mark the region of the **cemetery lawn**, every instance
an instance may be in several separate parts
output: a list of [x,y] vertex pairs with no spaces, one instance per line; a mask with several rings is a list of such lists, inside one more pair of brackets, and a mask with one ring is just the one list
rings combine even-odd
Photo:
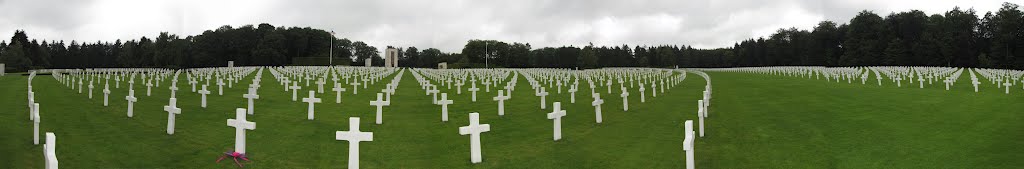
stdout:
[[[638,93],[629,95],[630,111],[623,112],[618,90],[612,94],[602,93],[604,124],[595,124],[593,109],[585,81],[581,81],[575,104],[569,104],[568,87],[563,87],[563,95],[548,87],[548,110],[539,110],[539,97],[534,96],[525,78],[521,77],[511,100],[506,101],[505,117],[497,116],[497,102],[491,100],[497,90],[493,86],[488,94],[481,84],[477,102],[470,104],[469,86],[464,86],[462,95],[455,94],[455,86],[450,89],[438,88],[456,102],[449,107],[449,122],[440,122],[440,106],[430,104],[431,97],[424,94],[409,71],[405,72],[390,106],[384,108],[383,125],[374,124],[375,110],[369,103],[383,87],[383,80],[352,96],[350,85],[343,85],[349,90],[342,95],[342,105],[337,105],[329,85],[325,85],[325,93],[316,95],[324,101],[316,105],[316,120],[306,120],[307,102],[291,102],[291,92],[285,92],[265,69],[254,114],[247,119],[256,123],[256,129],[247,131],[247,152],[252,161],[243,163],[246,168],[343,168],[347,166],[348,142],[335,140],[335,131],[349,131],[349,117],[361,117],[361,131],[373,132],[373,142],[360,142],[360,166],[365,168],[681,168],[684,164],[682,145],[683,122],[689,117],[696,117],[696,103],[705,82],[701,77],[691,74],[679,85],[653,99],[649,94],[646,103],[640,103]],[[200,108],[199,94],[193,92],[183,75],[179,78],[178,105],[183,111],[176,118],[175,135],[166,134],[167,113],[162,109],[169,99],[168,80],[153,90],[152,96],[145,96],[145,86],[137,82],[135,89],[138,98],[133,119],[126,116],[126,82],[118,89],[111,83],[110,107],[102,107],[102,83],[98,84],[92,100],[87,99],[87,89],[81,94],[61,85],[51,76],[37,76],[33,83],[37,101],[41,107],[41,131],[56,133],[56,152],[61,167],[70,168],[238,168],[230,161],[214,162],[219,157],[234,146],[235,129],[226,125],[226,119],[234,119],[235,109],[246,107],[246,100],[241,97],[255,72],[231,88],[225,87],[224,96],[217,96],[215,84],[209,88],[213,94],[208,96],[208,109]],[[32,145],[32,123],[28,119],[26,88],[27,76],[9,74],[0,78],[0,146],[0,168],[43,168],[42,145]],[[469,125],[469,112],[480,112],[481,124],[491,124],[491,130],[481,134],[483,163],[470,164],[470,136],[458,134],[458,127]],[[546,118],[554,101],[561,101],[568,115],[563,118],[563,139],[552,142],[552,121]],[[299,91],[300,101],[315,84]]]
[[[640,103],[634,88],[629,97],[630,110],[624,113],[617,89],[608,95],[600,85],[597,91],[602,93],[604,122],[596,125],[586,83],[582,80],[575,104],[568,104],[568,95],[549,88],[548,109],[542,111],[525,78],[520,77],[513,99],[506,101],[506,116],[496,116],[495,87],[488,93],[482,88],[475,103],[471,103],[465,85],[461,95],[439,86],[456,102],[449,107],[450,121],[440,122],[440,106],[433,105],[407,70],[389,107],[384,107],[384,125],[374,125],[374,107],[367,104],[384,85],[381,81],[352,96],[351,89],[342,96],[342,105],[335,104],[333,92],[325,85],[325,93],[316,95],[324,101],[316,105],[316,120],[306,120],[306,102],[291,102],[290,94],[265,71],[254,114],[247,119],[257,124],[255,130],[247,131],[247,150],[253,162],[245,162],[246,168],[341,168],[347,165],[348,142],[335,140],[334,131],[348,131],[348,117],[361,117],[361,131],[373,132],[373,142],[360,142],[360,166],[368,168],[682,168],[685,162],[682,147],[684,120],[696,120],[696,103],[706,81],[693,73],[674,88]],[[961,77],[952,91],[944,91],[940,83],[919,90],[916,83],[898,88],[886,81],[884,86],[840,83],[794,77],[735,73],[708,72],[713,80],[714,91],[705,136],[696,141],[697,168],[1012,168],[1024,165],[1024,124],[1020,123],[1024,114],[1024,93],[1003,94],[990,85],[983,87],[981,93],[974,93],[968,84],[969,77]],[[234,108],[245,107],[246,101],[241,96],[249,80],[244,80],[233,88],[225,88],[224,96],[216,96],[216,86],[212,86],[208,109],[199,108],[199,97],[183,79],[179,84],[178,104],[181,109],[174,136],[165,134],[167,113],[162,110],[168,99],[167,81],[153,89],[153,96],[145,96],[145,86],[136,85],[135,117],[126,118],[126,83],[117,90],[111,83],[110,107],[102,107],[102,84],[97,85],[93,99],[61,85],[50,76],[37,76],[34,81],[37,102],[41,105],[41,132],[55,132],[59,165],[68,168],[236,168],[232,162],[213,162],[234,145],[234,128],[226,126],[225,120],[234,118]],[[42,145],[33,145],[26,101],[26,76],[10,74],[0,79],[0,168],[43,168]],[[468,124],[468,112],[481,112],[481,123],[491,125],[491,131],[482,134],[483,163],[471,164],[469,158],[469,136],[459,135],[457,128]],[[554,101],[561,101],[568,114],[563,120],[563,139],[556,142],[551,139],[552,122],[545,117]],[[310,89],[312,85],[299,91],[300,99]]]
[[897,88],[895,84],[883,79],[883,86],[878,86],[873,74],[864,86],[857,79],[851,85],[844,80],[840,83],[786,76],[739,73],[709,72],[715,89],[705,137],[697,145],[697,167],[708,168],[1018,168],[1024,165],[1024,119],[1024,96],[1019,87],[1007,95],[984,80],[979,93],[974,93],[966,70],[949,92],[939,80],[921,90],[916,82]]

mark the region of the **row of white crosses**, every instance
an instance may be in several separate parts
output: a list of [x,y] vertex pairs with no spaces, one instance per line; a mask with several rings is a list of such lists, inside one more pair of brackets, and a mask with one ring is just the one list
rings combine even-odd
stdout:
[[[497,87],[505,80],[504,90],[497,90],[497,96],[493,99],[499,103],[499,115],[503,115],[502,103],[510,98],[519,75],[524,75],[536,92],[545,94],[539,97],[544,97],[548,94],[560,94],[565,85],[573,103],[580,79],[586,79],[590,84],[592,93],[595,97],[594,106],[598,115],[602,101],[594,90],[594,81],[618,80],[626,109],[628,92],[625,85],[629,84],[631,88],[636,85],[646,89],[645,83],[652,84],[650,92],[656,96],[660,85],[662,93],[666,87],[682,81],[679,77],[685,78],[685,74],[678,76],[670,76],[672,71],[646,71],[646,73],[630,73],[630,69],[611,69],[585,73],[578,71],[565,71],[560,74],[550,74],[535,70],[474,70],[452,71],[426,70],[410,71],[427,94],[434,94],[432,102],[441,106],[443,114],[447,114],[447,106],[455,103],[447,97],[447,93],[439,92],[438,85],[434,85],[430,80],[434,80],[450,91],[453,85],[456,94],[461,94],[461,86],[469,82],[471,93],[475,95],[479,88],[475,87],[478,79],[488,92],[490,87]],[[292,88],[302,81],[307,83],[316,79],[319,87],[328,76],[337,80],[339,76],[364,85],[371,84],[396,71],[395,69],[379,71],[369,71],[353,68],[331,67],[324,68],[308,67],[304,68],[281,67],[268,69],[281,84],[288,84],[288,78],[301,79],[290,83]],[[249,89],[249,93],[242,96],[250,101],[248,109],[239,109],[235,121],[229,120],[229,126],[235,126],[239,131],[236,137],[236,151],[244,153],[244,130],[254,129],[254,123],[244,123],[246,114],[252,114],[252,100],[260,98],[255,92],[259,85],[259,76],[263,72],[259,70]],[[489,125],[479,123],[479,113],[472,113],[470,119],[472,125],[460,128],[460,134],[471,135],[472,143],[471,161],[475,163],[481,162],[479,133],[489,131]],[[348,136],[339,132],[337,139],[350,141],[356,148],[350,149],[350,166],[358,167],[358,142],[372,140],[372,135],[366,136],[365,132],[358,132],[358,118],[356,118],[350,130],[360,136]],[[401,70],[382,90],[376,101],[371,101],[371,105],[375,105],[379,108],[390,104],[390,95],[393,94],[404,70]],[[553,109],[547,116],[553,123],[553,140],[561,140],[561,118],[566,116],[566,110],[562,109],[560,101],[552,104]],[[169,114],[168,133],[173,133],[173,115],[182,111],[175,104],[176,100],[173,95],[165,109]],[[320,98],[316,98],[314,90],[309,90],[310,96],[302,100],[310,105],[307,110],[309,119],[313,118],[313,103],[320,103]],[[186,78],[189,84],[194,86],[202,79],[203,71],[190,71]],[[176,72],[169,89],[176,90],[177,74]],[[203,95],[208,94],[208,90],[200,89],[195,92]],[[377,124],[381,123],[381,113],[377,113]],[[335,81],[335,89],[342,84]],[[546,90],[548,87],[555,90],[551,93]],[[357,89],[359,84],[353,84],[353,89]],[[387,94],[387,99],[382,99],[382,94]],[[440,93],[441,99],[435,98]],[[601,123],[600,116],[596,122]],[[674,81],[669,77],[676,77]]]
[[[958,80],[966,72],[970,77],[969,83],[975,92],[978,92],[982,84],[981,80],[986,80],[1002,92],[1010,95],[1011,88],[1019,83],[1024,84],[1024,71],[1000,69],[967,68],[945,67],[918,67],[896,66],[850,67],[824,67],[802,66],[784,66],[782,67],[757,67],[712,69],[701,69],[712,71],[727,71],[803,77],[820,79],[822,77],[829,81],[853,83],[852,81],[858,80],[863,84],[867,84],[869,76],[874,76],[878,86],[882,86],[884,79],[898,87],[917,83],[917,88],[923,88],[940,83],[948,91]],[[1023,90],[1024,85],[1020,85]]]
[[[33,124],[33,145],[39,145],[40,124],[41,120],[39,103],[36,102],[35,96],[33,91],[32,82],[36,75],[36,71],[31,71],[29,76],[27,80],[28,106],[30,113],[29,117]],[[55,144],[55,140],[56,138],[54,132],[46,132],[45,135],[46,136],[44,145],[43,146],[43,153],[45,161],[45,168],[50,169],[54,169],[58,168],[58,161],[56,157]],[[58,75],[53,78],[60,79]]]

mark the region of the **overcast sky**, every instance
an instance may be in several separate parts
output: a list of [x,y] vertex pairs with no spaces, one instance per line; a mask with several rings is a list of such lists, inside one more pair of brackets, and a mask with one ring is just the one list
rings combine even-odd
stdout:
[[363,41],[379,48],[390,45],[404,47],[415,46],[421,49],[433,47],[446,52],[459,52],[468,39],[488,39],[530,43],[534,48],[566,45],[583,46],[591,42],[597,45],[658,45],[662,44],[689,45],[700,48],[727,47],[740,40],[768,35],[780,28],[795,27],[809,30],[821,20],[830,20],[846,24],[857,12],[867,9],[884,16],[894,11],[921,10],[929,14],[942,13],[957,7],[975,9],[979,17],[988,11],[998,10],[1003,1],[991,0],[712,0],[468,0],[314,0],[29,0],[0,0],[0,39],[7,41],[16,29],[26,30],[31,39],[94,41],[112,41],[118,39],[137,39],[143,36],[154,37],[164,31],[184,36],[193,35],[225,25],[239,26],[249,24],[269,23],[276,26],[291,26],[309,27],[335,31],[338,37]]

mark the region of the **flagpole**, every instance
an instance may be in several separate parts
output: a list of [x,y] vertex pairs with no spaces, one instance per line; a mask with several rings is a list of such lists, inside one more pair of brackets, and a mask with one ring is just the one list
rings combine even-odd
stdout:
[[333,42],[334,38],[335,40],[334,34],[335,34],[333,30],[331,32],[331,40],[329,52],[330,52],[329,59],[329,66],[333,66],[333,47],[334,49]]

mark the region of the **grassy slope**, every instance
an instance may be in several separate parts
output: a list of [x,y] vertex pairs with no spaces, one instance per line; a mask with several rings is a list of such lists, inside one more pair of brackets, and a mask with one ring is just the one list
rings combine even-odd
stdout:
[[[556,142],[551,141],[551,121],[545,118],[548,110],[539,110],[537,98],[522,77],[512,100],[506,102],[506,116],[497,117],[496,102],[489,100],[495,93],[478,93],[478,102],[470,104],[468,91],[460,95],[449,94],[457,103],[450,108],[450,122],[440,123],[440,107],[429,103],[430,97],[423,95],[411,74],[406,72],[390,107],[384,109],[384,125],[374,125],[374,108],[367,103],[383,85],[379,83],[367,89],[359,89],[359,95],[343,94],[343,105],[334,104],[333,92],[318,94],[324,102],[316,105],[316,121],[306,121],[306,102],[290,102],[290,94],[274,81],[267,71],[264,77],[254,115],[247,118],[257,123],[257,129],[247,133],[248,152],[254,161],[246,163],[247,167],[264,168],[334,168],[346,166],[348,142],[334,140],[334,131],[348,130],[348,117],[361,117],[361,130],[374,132],[374,141],[361,143],[361,166],[365,168],[463,168],[476,167],[499,168],[635,168],[641,166],[657,168],[678,168],[683,165],[681,160],[682,120],[695,117],[695,103],[704,82],[699,76],[691,75],[679,86],[645,103],[639,103],[639,94],[630,94],[630,112],[622,112],[618,93],[604,94],[604,124],[595,124],[590,97],[578,92],[576,105],[563,105],[569,112],[563,120],[563,140]],[[78,94],[60,85],[51,76],[38,76],[34,82],[37,100],[41,105],[41,131],[52,131],[57,135],[57,151],[61,166],[73,168],[218,168],[233,167],[230,162],[214,163],[215,158],[233,146],[234,129],[225,125],[225,119],[234,118],[234,108],[245,106],[243,87],[225,88],[225,96],[208,96],[209,108],[199,108],[199,95],[189,92],[188,83],[179,83],[178,102],[184,113],[177,116],[176,133],[169,136],[165,132],[167,114],[161,110],[169,95],[166,84],[153,91],[153,96],[145,97],[145,86],[136,86],[136,93],[140,100],[136,105],[134,118],[126,118],[126,84],[114,90],[109,107],[102,107],[101,87],[96,89],[96,98],[90,101],[85,94]],[[27,118],[24,76],[0,76],[0,105],[4,110],[0,117],[0,168],[43,168],[42,147],[31,144],[31,123]],[[481,112],[481,123],[491,124],[491,131],[482,135],[484,163],[474,165],[469,162],[469,136],[458,135],[457,128],[468,124],[467,113],[472,111]],[[549,102],[557,101],[568,102],[567,92],[547,98]]]

